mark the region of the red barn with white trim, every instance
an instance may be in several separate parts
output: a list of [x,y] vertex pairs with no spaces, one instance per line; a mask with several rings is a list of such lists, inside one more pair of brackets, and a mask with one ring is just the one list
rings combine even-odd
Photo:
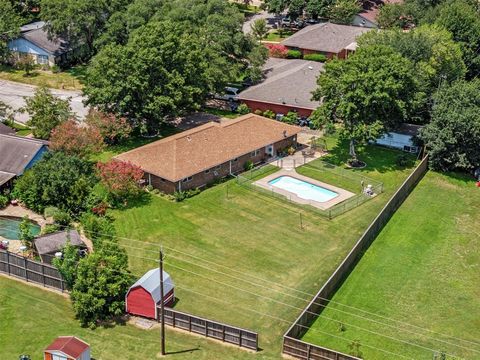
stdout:
[[[131,286],[126,295],[126,312],[130,314],[155,319],[157,318],[157,304],[160,304],[160,270],[157,268],[149,271],[139,279],[136,283]],[[169,305],[173,303],[175,299],[174,292],[174,284],[169,274],[163,271],[164,285],[164,305]]]

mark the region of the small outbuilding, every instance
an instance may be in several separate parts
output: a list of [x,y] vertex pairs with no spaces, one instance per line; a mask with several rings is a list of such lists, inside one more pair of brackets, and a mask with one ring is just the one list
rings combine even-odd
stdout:
[[[130,314],[155,319],[157,318],[157,305],[160,304],[161,299],[160,292],[160,270],[157,268],[149,271],[139,279],[136,283],[131,286],[126,295],[126,312]],[[175,299],[174,292],[174,284],[169,274],[163,271],[164,287],[164,305],[172,305]]]
[[91,360],[90,349],[89,344],[74,336],[58,336],[44,351],[44,360]]
[[86,245],[82,240],[77,230],[69,230],[67,231],[60,231],[40,236],[34,239],[34,244],[38,254],[43,262],[46,263],[51,264],[57,252],[61,252],[69,240],[71,245],[80,249],[86,249]]

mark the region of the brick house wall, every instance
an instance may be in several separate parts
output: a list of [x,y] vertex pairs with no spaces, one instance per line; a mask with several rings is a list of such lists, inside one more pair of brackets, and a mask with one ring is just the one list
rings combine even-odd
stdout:
[[270,110],[276,113],[286,114],[290,111],[296,111],[300,116],[304,116],[308,117],[314,111],[311,109],[301,108],[288,105],[275,104],[257,101],[251,100],[240,100],[247,105],[252,112],[255,112],[256,110],[260,110],[263,112],[267,110]]
[[[144,176],[147,184],[149,184],[163,192],[170,194],[181,189],[182,191],[197,188],[201,188],[218,180],[228,176],[231,173],[240,173],[244,171],[244,166],[247,161],[252,161],[255,165],[268,159],[269,156],[266,152],[266,146],[239,157],[223,163],[219,165],[196,174],[192,175],[188,180],[184,179],[175,183],[152,174],[146,173]],[[296,135],[294,135],[272,144],[274,151],[273,156],[276,156],[277,152],[291,146],[296,146]]]

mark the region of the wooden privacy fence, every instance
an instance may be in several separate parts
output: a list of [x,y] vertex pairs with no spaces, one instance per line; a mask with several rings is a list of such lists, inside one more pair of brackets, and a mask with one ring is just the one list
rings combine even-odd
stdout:
[[283,347],[283,353],[299,359],[311,360],[324,359],[333,360],[356,359],[355,357],[339,353],[335,351],[311,344],[303,342],[299,340],[313,322],[321,313],[344,280],[353,269],[363,253],[366,251],[385,225],[407,197],[415,186],[428,170],[428,156],[426,156],[414,170],[390,199],[381,211],[356,243],[352,249],[293,324],[287,331],[284,336]]
[[[169,308],[164,308],[165,318],[165,323],[175,328],[179,328],[184,330],[235,345],[245,348],[257,351],[258,349],[258,334],[255,332],[217,322],[192,315]],[[161,314],[160,305],[157,308],[158,319],[156,320],[160,321]]]
[[0,250],[0,272],[15,277],[22,279],[28,282],[36,283],[46,287],[58,290],[62,292],[65,290],[65,286],[64,281],[57,269],[54,267],[43,263],[28,259],[22,256],[11,253],[5,250]]

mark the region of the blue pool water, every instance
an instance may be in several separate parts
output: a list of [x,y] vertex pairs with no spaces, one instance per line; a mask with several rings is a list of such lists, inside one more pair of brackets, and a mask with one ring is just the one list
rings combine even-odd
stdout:
[[294,194],[303,199],[308,200],[312,200],[318,202],[325,202],[330,200],[338,196],[338,193],[302,180],[288,176],[281,176],[268,182],[271,186],[288,191]]
[[[19,226],[23,218],[12,217],[0,216],[0,236],[4,238],[12,240],[16,240],[20,238],[20,233]],[[33,236],[39,235],[41,229],[40,226],[33,222],[31,222],[30,229]]]

